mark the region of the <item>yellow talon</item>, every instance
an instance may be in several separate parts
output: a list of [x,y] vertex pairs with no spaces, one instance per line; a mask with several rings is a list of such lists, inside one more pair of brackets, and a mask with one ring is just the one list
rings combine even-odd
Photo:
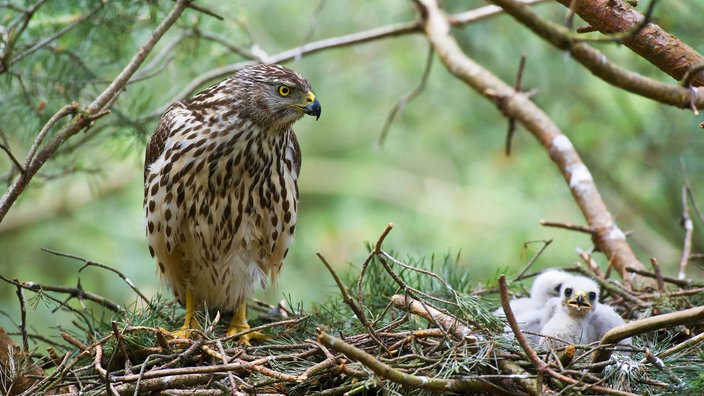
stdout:
[[[232,319],[228,327],[226,334],[228,337],[250,329],[247,319],[246,310],[246,303],[243,303],[237,310]],[[238,338],[239,342],[247,346],[251,345],[250,340],[264,341],[268,339],[269,337],[260,332],[256,331],[242,335]]]
[[195,311],[196,303],[194,294],[191,289],[187,289],[185,295],[185,307],[186,311],[185,315],[184,324],[177,330],[172,332],[170,331],[164,331],[170,336],[174,338],[193,338],[197,333],[200,327],[195,319]]

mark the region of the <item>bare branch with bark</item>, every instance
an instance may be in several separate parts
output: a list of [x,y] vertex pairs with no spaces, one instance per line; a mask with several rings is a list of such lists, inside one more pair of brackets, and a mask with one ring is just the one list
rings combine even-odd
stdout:
[[[504,9],[504,10],[538,35],[560,49],[568,51],[572,57],[601,79],[615,86],[662,103],[682,108],[691,108],[695,109],[704,107],[704,89],[684,87],[676,84],[666,84],[625,69],[612,62],[601,52],[592,47],[587,42],[576,40],[566,28],[543,18],[529,8],[514,0],[491,0]],[[698,63],[689,63],[690,67]],[[581,4],[584,2],[575,2]]]
[[[621,42],[633,51],[677,80],[681,80],[689,70],[697,65],[704,63],[704,57],[691,47],[653,22],[649,22],[634,34],[626,35]],[[594,28],[602,33],[610,34],[626,32],[644,23],[645,16],[635,9],[628,1],[620,0],[582,0],[578,1],[566,0],[558,0],[558,2],[571,9]],[[692,78],[691,85],[696,86],[704,86],[704,75],[700,72],[697,76]]]
[[549,117],[533,102],[524,93],[518,92],[470,58],[463,52],[450,32],[450,26],[447,17],[433,0],[416,1],[424,26],[424,30],[439,57],[449,72],[489,100],[496,104],[505,115],[523,125],[540,143],[545,149],[562,174],[589,227],[594,230],[593,238],[596,245],[614,265],[624,280],[629,280],[627,267],[645,269],[626,242],[625,235],[617,225],[602,199],[591,174],[569,139]]

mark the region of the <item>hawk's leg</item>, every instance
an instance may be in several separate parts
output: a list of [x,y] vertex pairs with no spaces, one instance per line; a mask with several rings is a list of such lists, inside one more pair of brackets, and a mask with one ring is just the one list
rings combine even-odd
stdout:
[[[246,310],[246,302],[240,305],[233,317],[225,335],[230,336],[250,329],[247,319]],[[239,337],[239,341],[246,345],[250,345],[250,340],[255,340],[262,341],[267,339],[268,337],[262,333],[254,331],[243,335]]]
[[185,318],[183,326],[179,329],[172,333],[176,338],[189,338],[193,335],[194,331],[199,329],[199,326],[195,318],[196,303],[194,294],[192,290],[187,288],[185,294],[185,310],[186,308]]

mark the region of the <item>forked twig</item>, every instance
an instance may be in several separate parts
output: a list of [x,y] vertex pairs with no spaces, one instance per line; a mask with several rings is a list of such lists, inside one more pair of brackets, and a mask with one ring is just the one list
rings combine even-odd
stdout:
[[547,248],[553,241],[552,239],[547,239],[549,240],[535,241],[524,242],[524,249],[527,249],[529,243],[542,242],[542,246],[539,249],[522,269],[513,280],[516,281],[522,279],[525,274],[528,270],[537,260]]
[[[505,147],[505,155],[510,157],[511,151],[511,145],[513,136],[515,132],[516,126],[516,119],[513,117],[508,117],[508,128],[506,136]],[[522,91],[522,82],[526,59],[525,53],[522,53],[520,58],[518,70],[516,80],[514,85],[514,89],[517,93]]]
[[376,331],[367,319],[363,309],[356,304],[350,295],[345,286],[330,264],[327,261],[321,253],[316,253],[316,254],[326,267],[336,283],[342,295],[344,302],[350,307],[357,317],[369,332],[370,335],[380,347],[389,352],[386,346],[376,333]]
[[48,253],[61,257],[69,258],[83,262],[85,264],[77,271],[80,273],[84,269],[88,267],[93,266],[104,269],[114,273],[124,281],[153,311],[158,312],[158,310],[152,303],[134,284],[130,279],[121,272],[110,266],[97,262],[81,257],[66,253],[59,252],[48,248],[42,248],[41,250]]

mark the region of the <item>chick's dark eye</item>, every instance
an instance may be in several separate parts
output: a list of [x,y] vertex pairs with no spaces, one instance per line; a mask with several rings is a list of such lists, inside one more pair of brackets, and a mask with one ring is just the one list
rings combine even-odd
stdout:
[[589,292],[588,296],[591,301],[594,301],[596,298],[597,297],[595,292]]
[[289,96],[291,93],[291,88],[287,86],[283,85],[280,85],[278,89],[278,93],[283,97]]
[[566,297],[570,297],[571,296],[573,292],[572,288],[566,288],[564,292],[564,294]]

